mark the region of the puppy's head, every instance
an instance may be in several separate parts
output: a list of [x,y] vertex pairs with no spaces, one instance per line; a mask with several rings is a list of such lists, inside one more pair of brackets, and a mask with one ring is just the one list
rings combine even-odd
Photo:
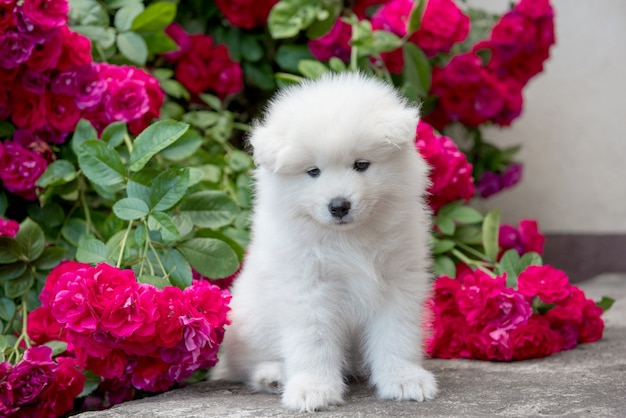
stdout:
[[424,192],[427,167],[414,148],[415,129],[418,121],[418,109],[410,105],[389,85],[356,73],[345,73],[338,75],[330,75],[315,81],[307,81],[282,91],[270,103],[263,119],[256,123],[249,139],[254,151],[254,158],[258,168],[257,174],[259,195],[266,191],[272,195],[271,204],[280,205],[284,214],[313,220],[319,224],[333,227],[348,228],[370,220],[373,213],[384,211],[391,201],[399,197],[416,199]]

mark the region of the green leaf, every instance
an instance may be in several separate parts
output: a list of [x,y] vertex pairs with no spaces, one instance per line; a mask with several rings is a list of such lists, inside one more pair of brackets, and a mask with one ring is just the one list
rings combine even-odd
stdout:
[[278,47],[275,58],[277,64],[285,71],[294,72],[298,72],[298,65],[301,60],[308,59],[312,60],[315,59],[306,45],[285,44]]
[[251,62],[256,62],[263,58],[264,54],[263,48],[259,42],[255,37],[251,36],[242,36],[241,38],[240,47],[242,56],[246,61]]
[[76,178],[76,171],[73,164],[66,160],[61,159],[53,162],[48,166],[46,170],[39,178],[36,183],[37,186],[45,188],[46,187],[59,185],[68,183]]
[[416,0],[410,12],[407,27],[407,33],[411,34],[412,33],[417,31],[421,26],[422,20],[428,1],[429,0]]
[[444,253],[453,249],[456,245],[454,241],[450,240],[440,239],[442,240],[435,240],[435,242],[433,246],[433,251],[432,249],[433,254],[439,254]]
[[166,33],[162,32],[153,32],[155,33],[143,34],[144,40],[146,43],[149,53],[154,54],[160,54],[164,53],[178,50],[178,46]]
[[184,289],[192,284],[192,270],[190,265],[180,252],[176,248],[165,252],[161,259],[162,262],[167,271],[171,284],[180,288]]
[[0,264],[7,264],[17,262],[21,253],[20,248],[15,239],[6,237],[0,237]]
[[6,121],[0,121],[0,137],[3,138],[11,138],[13,135],[15,131],[15,127],[10,123]]
[[169,281],[166,279],[162,277],[153,275],[140,275],[137,279],[138,282],[141,283],[149,284],[154,286],[157,288],[162,289],[166,287],[171,285]]
[[54,341],[49,341],[43,344],[46,346],[50,347],[52,350],[52,356],[54,357],[59,355],[62,354],[67,351],[67,343],[63,341],[62,341],[52,340]]
[[102,133],[100,140],[108,144],[110,148],[114,148],[121,144],[124,140],[124,138],[127,134],[127,127],[125,122],[119,121],[111,124],[106,127]]
[[413,43],[406,42],[403,47],[404,64],[403,69],[404,82],[403,91],[413,92],[416,96],[406,96],[412,99],[427,96],[431,83],[432,71],[430,63],[422,50]]
[[185,88],[181,83],[175,80],[168,79],[166,80],[161,80],[160,85],[161,89],[168,95],[174,98],[181,99],[189,100],[190,96],[189,92]]
[[440,215],[436,217],[436,224],[439,230],[445,235],[452,236],[455,232],[456,227],[454,221],[448,216],[442,216]]
[[611,308],[615,301],[615,299],[606,296],[602,296],[601,300],[597,302],[596,303],[597,306],[601,308],[603,312],[605,312]]
[[329,72],[330,70],[327,66],[320,62],[315,60],[301,60],[298,64],[298,71],[307,78],[314,79],[320,78],[324,74]]
[[34,277],[32,272],[30,269],[26,269],[23,274],[18,277],[14,279],[5,281],[4,286],[4,293],[6,297],[11,299],[15,298],[20,297],[28,292],[30,288],[34,285]]
[[9,299],[5,297],[0,297],[0,318],[5,321],[10,321],[13,319],[16,312],[16,306],[13,300]]
[[76,253],[76,260],[80,262],[89,263],[97,263],[106,262],[108,253],[107,249],[104,243],[97,239],[86,239],[81,242],[78,247]]
[[140,219],[146,216],[150,211],[148,205],[142,200],[136,198],[130,197],[126,197],[128,198],[123,198],[116,202],[112,207],[113,211],[118,218],[128,221]]
[[328,63],[331,70],[338,73],[347,71],[347,67],[345,63],[340,59],[336,57],[331,57]]
[[84,174],[91,182],[100,186],[108,186],[117,185],[125,181],[126,173],[126,169],[118,153],[111,149],[103,142],[95,140],[90,140],[83,143],[79,149],[78,159],[79,165]]
[[131,29],[140,32],[145,32],[162,31],[173,21],[176,15],[176,4],[162,1],[160,2],[152,3],[132,21]]
[[477,245],[482,243],[482,232],[480,227],[474,226],[458,226],[453,236],[456,241],[466,244],[473,245]]
[[72,246],[77,247],[80,237],[88,231],[87,224],[83,219],[75,218],[71,218],[64,224],[61,230],[61,233],[64,239],[68,241]]
[[190,128],[177,140],[172,144],[159,153],[166,159],[172,161],[180,161],[192,156],[196,153],[203,143],[203,139],[196,129]]
[[252,159],[249,154],[243,151],[235,149],[227,156],[228,165],[236,172],[241,172],[246,171],[251,168],[253,164]]
[[117,45],[119,50],[124,57],[133,63],[141,66],[145,66],[148,56],[148,50],[147,45],[143,38],[138,34],[134,32],[124,32],[117,35]]
[[260,88],[267,91],[271,91],[276,88],[274,77],[273,69],[269,62],[265,61],[254,63],[243,61],[243,69],[244,73],[249,80]]
[[138,135],[134,142],[134,147],[130,155],[131,166],[130,167],[132,171],[140,171],[153,156],[173,143],[185,133],[189,127],[189,124],[168,120],[166,121],[159,121],[151,125]]
[[206,110],[200,110],[196,111],[191,111],[186,113],[183,117],[183,121],[195,127],[202,129],[206,129],[214,125],[218,122],[219,118],[219,114],[215,112]]
[[116,34],[115,29],[109,27],[87,26],[72,26],[72,30],[85,36],[90,39],[93,43],[97,43],[101,47],[105,49],[111,48],[115,43],[116,38]]
[[273,39],[282,39],[296,36],[300,31],[307,28],[316,20],[317,14],[321,7],[318,1],[314,0],[283,0],[274,5],[270,12],[267,23],[270,33]]
[[173,241],[179,239],[179,233],[177,228],[172,219],[166,213],[155,211],[157,212],[152,212],[148,218],[148,229],[155,231],[159,231],[164,241]]
[[316,39],[328,33],[335,23],[343,8],[343,2],[338,0],[330,2],[322,2],[323,9],[318,11],[317,18],[310,26],[307,30],[307,37],[310,39]]
[[8,206],[8,201],[6,195],[3,191],[0,190],[0,215],[4,215]]
[[442,276],[455,277],[456,273],[456,267],[453,260],[447,256],[437,256],[434,260],[434,271],[437,276]]
[[231,197],[220,191],[208,190],[196,193],[189,196],[183,201],[180,207],[181,211],[188,214],[194,224],[200,227],[216,229],[228,225],[234,220],[238,213],[239,209]]
[[521,266],[519,253],[515,249],[511,249],[504,253],[497,266],[496,270],[496,274],[501,275],[506,272],[507,278],[506,276],[507,287],[515,288],[517,285],[517,279],[519,275],[523,269]]
[[6,264],[0,265],[0,280],[10,280],[18,277],[23,274],[27,267],[27,264],[23,262],[15,262],[17,263]]
[[42,207],[38,204],[32,204],[27,207],[28,215],[37,223],[47,228],[53,228],[59,226],[64,222],[66,214],[64,209],[58,204],[53,202]]
[[50,246],[46,247],[40,257],[35,261],[34,266],[39,270],[49,270],[57,266],[63,259],[66,253],[66,249],[62,247],[58,246]]
[[222,110],[222,105],[221,101],[217,96],[210,94],[205,93],[201,93],[199,96],[202,101],[206,103],[209,107],[213,109],[213,110],[220,111]]
[[195,270],[206,277],[216,279],[228,277],[238,269],[239,263],[236,255],[232,248],[225,242],[217,239],[209,238],[194,238],[179,245],[178,249]]
[[189,169],[169,169],[155,178],[149,190],[149,203],[150,209],[157,211],[163,211],[168,209],[175,205],[186,193],[189,182]]
[[79,156],[79,150],[83,143],[90,140],[97,140],[98,136],[97,132],[88,120],[84,119],[80,119],[76,126],[70,143],[73,151],[75,155]]
[[26,218],[20,225],[19,231],[14,237],[20,248],[22,254],[30,261],[36,260],[43,252],[45,245],[45,238],[44,233],[40,226],[29,218]]
[[105,7],[96,0],[69,0],[69,17],[71,21],[78,25],[101,26],[109,26],[109,16]]
[[482,222],[484,218],[482,214],[475,209],[467,206],[460,206],[455,208],[450,212],[449,216],[455,221],[462,224],[474,224]]
[[543,261],[541,255],[535,252],[529,252],[524,254],[521,258],[520,263],[520,268],[521,268],[520,272],[525,270],[528,266],[535,265],[539,266],[543,265]]
[[121,32],[130,30],[132,24],[136,17],[140,15],[144,11],[144,7],[142,3],[138,2],[130,2],[124,6],[117,11],[114,18],[114,26]]
[[486,255],[491,262],[495,262],[498,254],[499,247],[498,242],[498,238],[500,222],[500,211],[496,209],[487,214],[483,223],[483,243]]
[[83,368],[82,372],[86,377],[84,385],[82,392],[78,396],[78,398],[82,398],[87,396],[91,394],[101,383],[103,379],[98,375],[91,371]]

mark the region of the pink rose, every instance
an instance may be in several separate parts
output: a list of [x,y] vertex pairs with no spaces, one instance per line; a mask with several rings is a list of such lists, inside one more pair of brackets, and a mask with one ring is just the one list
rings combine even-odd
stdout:
[[169,377],[167,373],[171,365],[158,358],[149,358],[147,357],[139,359],[138,363],[133,372],[132,377],[132,383],[134,387],[143,390],[155,392],[160,392],[168,389],[175,383]]
[[155,337],[156,343],[161,347],[170,348],[175,346],[180,340],[180,336],[182,335],[183,327],[181,320],[189,311],[189,307],[186,303],[185,297],[182,290],[177,287],[166,287],[155,296],[155,303],[159,313],[156,327],[159,331]]
[[117,295],[123,293],[124,290],[129,289],[135,290],[138,287],[133,270],[122,270],[104,263],[100,263],[95,268],[97,272],[94,276],[96,277],[92,291],[90,293],[90,304],[99,315],[103,313],[105,309],[113,300]]
[[352,26],[340,19],[338,19],[328,33],[318,38],[309,40],[308,45],[309,49],[315,58],[321,61],[327,61],[334,56],[344,61],[350,60],[351,47],[349,44],[352,34]]
[[72,277],[75,275],[85,274],[87,270],[92,267],[89,264],[72,261],[64,261],[52,270],[50,271],[43,288],[39,296],[42,303],[42,307],[49,307],[55,297],[56,293],[63,289],[68,280],[65,276],[66,274]]
[[516,249],[520,255],[530,252],[535,252],[539,254],[543,254],[545,238],[538,228],[538,222],[533,219],[524,219],[519,221],[518,228],[507,224],[501,225],[499,232],[499,246],[505,251],[509,249]]
[[46,346],[39,346],[28,349],[24,354],[23,360],[13,368],[8,378],[12,383],[12,391],[16,406],[26,405],[37,401],[44,389],[53,381],[54,377],[55,364],[52,360],[52,349]]
[[28,60],[35,46],[33,39],[14,30],[12,30],[5,32],[0,32],[0,68],[5,69],[12,69],[16,68]]
[[12,121],[17,127],[32,130],[43,128],[46,122],[46,109],[45,102],[40,96],[26,91],[20,88],[13,89],[12,95],[15,100],[14,109],[12,116]]
[[367,17],[370,10],[374,8],[373,6],[382,5],[390,2],[390,0],[354,0],[352,10],[360,19]]
[[230,60],[227,48],[223,45],[217,45],[213,51],[214,55],[212,58],[208,68],[209,79],[211,80],[211,87],[222,100],[227,96],[239,92],[243,86],[243,73],[239,64]]
[[55,68],[62,54],[62,48],[63,36],[60,30],[55,30],[44,42],[36,44],[26,64],[30,69],[37,71],[43,71],[53,69]]
[[68,22],[69,5],[67,0],[24,0],[22,7],[22,12],[25,18],[31,23],[40,29],[45,31],[63,26]]
[[515,329],[519,325],[525,323],[532,314],[532,308],[524,296],[518,292],[510,288],[506,288],[501,291],[499,295],[490,299],[487,303],[486,311],[491,312],[495,312],[495,314],[489,321],[489,323],[495,325],[496,329],[507,330]]
[[279,0],[216,0],[215,3],[217,7],[222,13],[234,26],[245,29],[250,29],[265,25],[266,21],[271,9]]
[[140,82],[133,80],[124,80],[116,83],[109,83],[107,98],[105,105],[107,116],[112,120],[130,121],[145,113],[149,110],[149,100],[144,87]]
[[54,128],[62,132],[69,132],[73,131],[80,118],[81,114],[76,104],[75,98],[69,96],[48,92],[45,97],[46,107],[46,115],[48,124]]
[[583,306],[582,313],[583,320],[578,329],[578,342],[583,343],[593,342],[602,338],[604,327],[604,322],[601,317],[602,309],[596,305],[596,303],[592,300],[587,299]]
[[[19,230],[19,223],[13,220],[9,219],[5,219],[0,217],[0,237],[14,237]],[[2,145],[0,142],[0,162],[2,159],[2,152],[3,150]]]
[[490,325],[482,329],[472,329],[468,334],[466,338],[467,347],[471,353],[472,358],[483,360],[496,361],[510,361],[513,356],[513,347],[509,332],[499,329],[492,325]]
[[548,17],[552,17],[554,14],[553,9],[551,5],[549,0],[520,0],[518,4],[515,7],[516,10],[529,17],[533,19],[538,19]]
[[429,195],[429,203],[432,209],[436,211],[445,204],[453,201],[462,199],[468,201],[474,195],[474,187],[472,175],[472,167],[463,153],[459,151],[455,143],[448,137],[435,135],[433,128],[421,120],[416,128],[416,147],[431,167],[430,179],[432,183],[428,190]]
[[448,53],[454,44],[463,41],[467,36],[469,32],[469,17],[462,13],[458,6],[451,0],[429,0],[425,9],[421,27],[416,33],[411,36],[410,41],[416,43],[424,52],[429,58],[441,52]]
[[58,364],[54,374],[54,378],[49,388],[43,393],[41,402],[38,406],[38,416],[44,417],[44,413],[48,413],[55,417],[61,416],[74,409],[74,401],[83,390],[86,378],[82,371],[78,369],[77,364],[75,359],[68,357],[59,357],[55,359]]
[[524,324],[522,324],[510,332],[510,338],[513,348],[512,360],[521,360],[545,357],[562,350],[562,340],[559,334],[552,330],[548,321],[543,317],[539,315],[534,315]]
[[124,376],[128,360],[127,357],[123,351],[118,349],[113,349],[110,353],[103,358],[98,358],[90,357],[87,362],[86,368],[101,376],[106,379],[120,378]]
[[437,315],[443,317],[460,315],[459,307],[456,301],[456,297],[461,288],[461,284],[460,281],[444,276],[443,276],[436,279],[434,283],[433,298],[434,303],[433,308]]
[[62,26],[60,30],[63,37],[62,50],[57,67],[58,70],[63,71],[67,70],[74,66],[80,66],[89,64],[92,62],[91,51],[91,43],[89,39],[82,35],[72,31],[66,26]]
[[165,59],[172,63],[177,61],[191,49],[191,40],[188,33],[177,23],[173,22],[165,29],[165,33],[177,44],[178,48],[176,51],[169,52],[162,55]]
[[60,289],[51,302],[51,311],[56,320],[70,330],[80,333],[92,333],[97,329],[98,323],[98,319],[93,308],[89,303],[89,297],[94,279],[92,270],[63,274],[59,280]]
[[11,28],[16,26],[17,22],[17,15],[14,10],[17,0],[10,0],[6,1],[0,2],[0,32],[4,32]]
[[554,303],[564,299],[570,295],[571,287],[566,273],[553,267],[548,265],[542,266],[531,265],[518,275],[518,282],[519,292],[528,297],[539,297],[544,303]]
[[156,328],[155,324],[158,318],[158,312],[154,303],[154,287],[139,285],[137,286],[119,290],[109,302],[102,313],[101,322],[102,329],[117,338],[126,338],[130,340],[143,343],[147,343],[154,338]]
[[471,353],[467,346],[466,342],[468,326],[463,317],[443,315],[436,319],[432,337],[427,342],[426,352],[432,357],[448,359],[457,358],[471,358]]
[[29,338],[39,345],[42,345],[53,340],[62,340],[64,336],[64,330],[59,322],[53,316],[50,307],[39,307],[28,314],[27,331]]
[[47,161],[36,153],[29,150],[14,142],[3,142],[4,155],[0,160],[0,179],[6,190],[23,198],[29,200],[33,200],[37,199],[35,183],[47,168]]
[[499,297],[505,288],[505,280],[502,276],[493,278],[479,270],[475,270],[472,275],[466,275],[463,279],[461,287],[457,294],[456,299],[460,311],[465,317],[469,326],[476,326],[485,325],[487,321],[496,317],[500,311],[501,307],[499,302],[493,304],[492,300]]

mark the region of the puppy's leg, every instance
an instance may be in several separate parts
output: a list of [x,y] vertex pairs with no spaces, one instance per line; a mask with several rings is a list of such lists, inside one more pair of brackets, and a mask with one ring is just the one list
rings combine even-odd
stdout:
[[379,397],[385,399],[422,401],[433,398],[438,390],[434,375],[421,366],[422,354],[419,301],[409,298],[405,298],[399,290],[387,303],[386,307],[373,318],[368,325],[366,332],[366,345],[365,350],[366,360],[370,366],[372,382],[375,386]]
[[343,403],[343,394],[347,388],[343,380],[344,344],[336,325],[332,323],[332,315],[325,321],[321,319],[325,314],[320,314],[321,306],[311,305],[311,309],[302,316],[293,320],[285,329],[283,347],[286,358],[285,366],[286,378],[282,401],[286,408],[302,412],[309,412],[327,409],[329,406]]
[[283,362],[279,361],[265,361],[267,362],[262,362],[256,365],[249,379],[249,384],[256,392],[280,393],[283,383]]

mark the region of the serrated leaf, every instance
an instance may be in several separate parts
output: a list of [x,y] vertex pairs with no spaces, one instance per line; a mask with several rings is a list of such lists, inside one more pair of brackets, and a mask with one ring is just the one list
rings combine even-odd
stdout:
[[109,147],[114,148],[121,144],[124,140],[124,138],[127,134],[127,127],[125,122],[119,121],[111,124],[106,127],[102,133],[101,137],[101,141],[103,141],[109,145]]
[[171,285],[169,281],[166,279],[162,277],[153,275],[140,275],[137,279],[138,282],[152,285],[160,289],[162,289],[166,287]]
[[46,346],[50,347],[52,350],[52,356],[54,357],[59,355],[62,354],[67,351],[67,343],[63,341],[62,341],[52,340],[54,341],[49,341],[43,344]]
[[238,213],[239,209],[231,197],[220,191],[209,190],[196,193],[189,196],[181,203],[180,209],[183,213],[187,213],[190,217],[193,223],[199,227],[216,229],[228,225],[234,220]]
[[267,25],[273,39],[282,39],[296,36],[300,31],[309,27],[316,19],[317,14],[321,7],[319,1],[307,0],[282,0],[272,8],[268,17]]
[[501,275],[506,273],[506,279],[507,287],[515,288],[517,285],[517,279],[519,275],[523,270],[521,265],[519,253],[515,249],[511,249],[504,253],[501,258],[497,265],[496,274]]
[[482,243],[482,232],[480,227],[476,226],[462,226],[457,227],[455,232],[453,236],[456,241],[471,245],[476,245]]
[[155,231],[159,231],[164,241],[173,241],[179,239],[180,236],[177,228],[172,219],[166,214],[162,212],[157,211],[150,214],[148,218],[148,229]]
[[85,36],[91,40],[92,42],[97,44],[101,47],[105,49],[112,47],[115,43],[116,38],[116,34],[115,30],[111,27],[85,26],[80,25],[76,26],[72,26],[72,30]]
[[214,125],[218,122],[219,118],[219,114],[215,112],[206,110],[200,110],[196,111],[191,111],[186,113],[183,117],[183,121],[195,127],[202,129],[206,129]]
[[80,262],[89,263],[97,263],[106,262],[108,253],[106,246],[103,242],[97,239],[88,239],[81,241],[76,252],[76,260]]
[[16,306],[13,300],[9,299],[5,297],[0,297],[0,319],[6,321],[10,321],[13,319],[16,312]]
[[64,239],[73,246],[77,248],[80,237],[87,232],[87,226],[86,222],[82,219],[76,218],[71,218],[64,224],[61,230],[61,233]]
[[26,269],[23,274],[18,277],[14,279],[5,281],[4,284],[4,293],[6,297],[12,299],[20,297],[28,292],[30,288],[34,285],[34,277],[32,272],[30,269]]
[[196,271],[206,277],[216,279],[228,277],[238,269],[239,263],[236,255],[232,248],[225,242],[217,239],[209,238],[195,238],[188,241],[181,243],[177,248]]
[[125,32],[118,34],[116,41],[119,50],[125,58],[133,63],[141,66],[145,66],[148,56],[148,50],[147,45],[143,38],[138,34],[134,32]]
[[465,224],[474,224],[482,222],[484,218],[482,214],[475,209],[468,206],[460,206],[455,208],[450,212],[448,216],[458,223]]
[[10,280],[18,277],[23,274],[27,267],[27,264],[23,262],[15,262],[17,263],[5,264],[0,265],[0,279],[5,280]]
[[151,32],[164,30],[174,19],[176,15],[176,4],[168,2],[160,1],[149,5],[145,10],[135,17],[132,23],[131,29],[140,32]]
[[440,254],[451,250],[456,246],[455,242],[451,240],[439,239],[437,241],[436,239],[432,250],[433,254]]
[[187,190],[189,182],[189,169],[171,169],[164,172],[155,178],[149,190],[149,204],[151,209],[155,211],[163,211],[168,209],[178,203],[185,194]]
[[181,161],[195,154],[202,145],[203,139],[196,129],[190,128],[181,137],[168,147],[161,151],[160,155],[171,161]]
[[485,249],[485,253],[490,262],[495,262],[498,254],[499,247],[498,242],[498,238],[500,222],[500,211],[497,209],[488,213],[485,217],[482,228],[483,234],[483,245]]
[[114,26],[120,31],[126,31],[130,30],[134,20],[138,16],[144,11],[144,5],[140,2],[129,2],[118,10],[115,15],[114,20]]
[[69,0],[69,16],[74,24],[96,26],[109,26],[109,17],[105,7],[96,0]]
[[231,153],[227,155],[228,166],[236,172],[241,172],[246,171],[251,168],[253,164],[252,159],[249,154],[243,151],[235,149]]
[[159,121],[151,125],[138,135],[134,142],[134,147],[130,155],[131,165],[130,167],[132,171],[140,171],[153,156],[173,143],[185,133],[189,127],[189,124],[168,120],[166,121]]
[[223,110],[222,109],[222,105],[221,101],[217,96],[205,93],[203,93],[199,95],[199,96],[201,100],[214,110],[219,111]]
[[192,284],[192,270],[190,265],[180,252],[175,249],[173,249],[164,253],[161,259],[169,277],[171,284],[180,288],[184,289]]
[[58,185],[65,184],[75,179],[77,174],[75,169],[72,163],[66,160],[61,159],[53,162],[48,166],[46,170],[39,178],[36,183],[36,185],[43,188]]
[[4,237],[0,237],[0,264],[7,264],[16,262],[19,258],[21,251],[19,246],[16,241],[12,238]]
[[543,261],[541,255],[535,252],[529,252],[522,255],[520,262],[520,268],[521,268],[520,272],[524,270],[529,266],[534,265],[540,266],[543,265]]
[[148,205],[142,200],[135,198],[131,197],[127,197],[119,200],[112,207],[113,211],[117,217],[123,220],[130,221],[139,219],[145,217],[150,211]]
[[89,140],[80,145],[78,157],[79,165],[84,174],[91,182],[100,186],[111,186],[120,184],[125,181],[126,169],[118,153],[111,149],[103,142],[95,140]]
[[450,217],[446,216],[437,216],[436,220],[436,224],[438,228],[443,234],[448,236],[452,236],[455,232],[456,227],[454,221]]
[[32,204],[27,207],[28,216],[40,225],[46,228],[52,228],[60,226],[64,222],[66,214],[64,209],[59,204],[52,202],[42,207],[38,204]]
[[34,262],[34,266],[39,270],[49,270],[57,266],[63,259],[66,253],[66,249],[62,247],[58,246],[50,246],[46,247],[40,257]]
[[301,60],[311,60],[315,59],[306,45],[282,44],[277,50],[275,58],[277,64],[284,70],[291,72],[298,72],[298,65]]
[[45,247],[45,238],[44,233],[40,226],[29,218],[26,218],[20,225],[19,231],[14,237],[23,255],[30,261],[36,260],[42,253]]

